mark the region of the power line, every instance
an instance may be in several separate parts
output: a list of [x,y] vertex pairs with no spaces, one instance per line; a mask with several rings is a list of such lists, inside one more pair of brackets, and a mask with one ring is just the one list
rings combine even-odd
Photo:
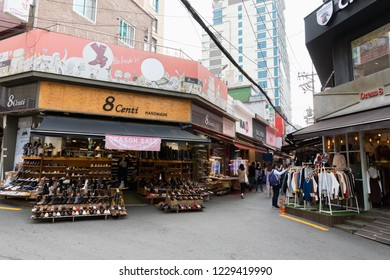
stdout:
[[270,105],[275,111],[277,113],[291,126],[295,129],[296,129],[288,120],[284,115],[279,112],[279,111],[273,104],[266,92],[249,76],[233,58],[227,50],[223,47],[219,41],[206,25],[204,23],[200,17],[197,12],[190,4],[187,0],[180,0],[194,18],[197,21],[210,37],[213,41],[218,47],[226,56],[235,67],[254,85],[261,91],[269,103]]

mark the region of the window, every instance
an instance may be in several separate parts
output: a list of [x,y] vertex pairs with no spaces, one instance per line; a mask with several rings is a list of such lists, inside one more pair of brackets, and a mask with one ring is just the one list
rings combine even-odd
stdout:
[[267,71],[258,71],[258,77],[259,79],[266,78],[267,78]]
[[260,81],[262,82],[258,82],[258,84],[262,89],[266,89],[268,86],[268,85],[267,81]]
[[160,12],[159,11],[159,0],[149,0],[149,5],[153,8],[156,13]]
[[238,62],[242,63],[243,61],[243,57],[241,56],[238,57]]
[[222,9],[217,9],[219,10],[214,10],[213,13],[213,24],[215,25],[222,24]]
[[96,4],[97,0],[74,0],[73,5],[73,10],[75,11],[84,17],[94,22],[96,21]]
[[263,22],[265,22],[266,18],[265,15],[262,15],[257,17],[257,21],[258,23]]
[[243,52],[243,47],[241,46],[238,47],[238,52],[241,53]]
[[263,42],[258,42],[258,49],[265,49],[267,47],[266,42],[267,41],[261,41]]
[[257,39],[265,39],[266,37],[266,33],[264,32],[259,33],[257,35]]
[[258,25],[257,26],[257,31],[267,30],[266,29],[266,25],[264,24],[260,24]]
[[[277,88],[279,87],[279,79],[278,78],[274,78],[274,80],[275,88]],[[279,95],[278,91],[276,91],[276,89],[275,90],[275,96],[278,97]]]
[[156,39],[152,37],[152,39],[151,52],[152,52],[156,53],[157,51],[157,39]]
[[238,28],[242,28],[242,22],[240,22],[242,21],[238,22]]
[[357,79],[390,68],[390,22],[380,28],[373,31],[351,42],[352,54],[352,62],[353,66],[354,78]]
[[122,19],[121,18],[120,22],[119,39],[126,44],[132,47],[134,47],[135,37],[135,29],[128,23]]
[[238,38],[238,44],[242,44],[243,43],[243,39],[242,38]]
[[243,75],[240,74],[238,77],[239,82],[243,82]]
[[152,28],[153,32],[157,32],[158,28],[158,21],[155,17],[152,22]]
[[257,58],[259,59],[263,59],[267,57],[267,52],[265,51],[259,51],[257,54]]
[[242,36],[243,32],[242,30],[238,30],[238,36]]
[[263,7],[261,7],[257,8],[257,14],[262,14],[266,12],[264,5]]
[[149,51],[149,49],[148,36],[144,36],[144,51]]
[[267,67],[267,62],[265,61],[258,61],[257,65],[258,63],[258,68],[263,68]]

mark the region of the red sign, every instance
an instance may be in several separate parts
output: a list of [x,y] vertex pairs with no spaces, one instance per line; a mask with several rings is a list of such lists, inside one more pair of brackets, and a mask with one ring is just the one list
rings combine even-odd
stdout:
[[226,85],[202,65],[195,61],[189,60],[103,43],[65,35],[44,30],[34,30],[2,40],[0,46],[0,77],[31,71],[38,71],[82,78],[109,82],[178,92],[183,94],[193,94],[198,95],[223,109],[227,108],[228,91]]
[[362,93],[360,93],[360,99],[362,100],[378,96],[379,95],[383,95],[384,91],[383,93],[383,88],[379,88],[378,90],[370,92]]
[[144,151],[160,151],[161,143],[161,138],[142,137],[130,136],[112,135],[106,134],[105,137],[105,149],[123,150]]

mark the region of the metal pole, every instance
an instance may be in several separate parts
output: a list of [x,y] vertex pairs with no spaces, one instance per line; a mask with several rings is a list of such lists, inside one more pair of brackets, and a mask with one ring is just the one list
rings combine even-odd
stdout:
[[360,157],[362,173],[363,197],[363,206],[365,211],[369,211],[370,209],[370,205],[368,199],[368,191],[367,170],[367,161],[365,149],[365,141],[364,136],[365,136],[364,132],[360,131],[359,135]]

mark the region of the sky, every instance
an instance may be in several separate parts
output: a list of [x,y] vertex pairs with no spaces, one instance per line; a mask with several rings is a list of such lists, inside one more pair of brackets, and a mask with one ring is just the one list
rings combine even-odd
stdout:
[[[310,73],[315,70],[312,65],[311,60],[305,45],[304,22],[304,18],[312,12],[324,2],[321,0],[285,0],[286,7],[285,12],[287,40],[291,74],[292,108],[292,124],[304,127],[306,124],[304,117],[308,108],[313,108],[312,102],[313,100],[312,92],[304,92],[299,85],[308,81],[298,78],[298,73],[303,72]],[[165,45],[173,49],[168,51],[180,50],[196,61],[201,59],[201,40],[202,30],[198,23],[191,17],[183,5],[180,0],[165,0],[165,28],[164,33]],[[207,22],[212,23],[212,0],[188,0],[195,9]],[[315,78],[315,91],[318,92],[320,88],[319,80]]]

